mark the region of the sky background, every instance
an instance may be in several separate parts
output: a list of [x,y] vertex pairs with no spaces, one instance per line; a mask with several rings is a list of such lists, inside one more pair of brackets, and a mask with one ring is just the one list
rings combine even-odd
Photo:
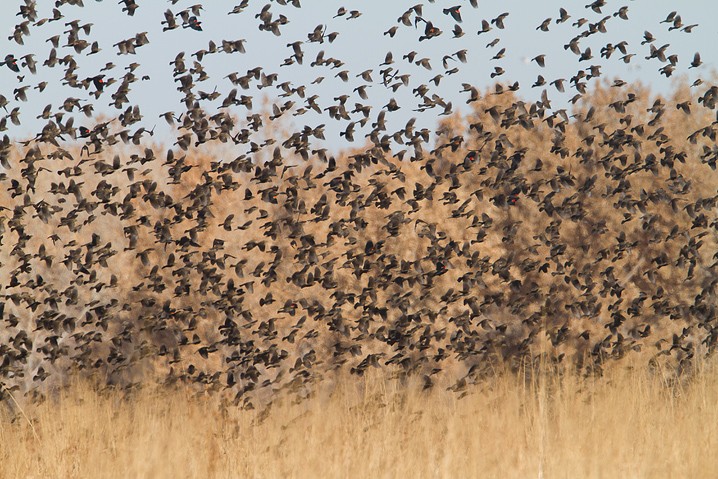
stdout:
[[[281,37],[258,29],[259,20],[255,16],[267,2],[252,0],[244,13],[227,15],[240,0],[204,2],[201,17],[203,32],[180,28],[162,32],[163,12],[169,8],[175,14],[198,1],[136,0],[139,7],[132,18],[126,14],[116,0],[84,0],[85,7],[62,5],[63,20],[32,28],[23,46],[8,38],[22,18],[14,15],[23,1],[2,0],[5,10],[14,14],[0,16],[0,59],[10,52],[17,57],[34,52],[39,71],[35,76],[23,68],[21,81],[7,67],[0,67],[0,93],[8,99],[7,111],[19,105],[22,126],[8,125],[7,135],[19,139],[35,135],[46,121],[35,119],[49,103],[56,112],[67,96],[94,103],[95,113],[115,116],[123,111],[110,106],[110,96],[120,82],[108,87],[96,101],[89,92],[62,85],[63,67],[42,67],[52,46],[45,40],[60,33],[59,57],[72,53],[77,62],[79,79],[97,75],[108,61],[117,64],[106,76],[119,79],[132,61],[141,64],[134,74],[151,78],[133,84],[129,102],[139,105],[143,116],[141,126],[156,127],[156,139],[171,139],[171,131],[159,114],[169,111],[183,112],[182,95],[172,81],[172,59],[183,50],[188,69],[192,67],[195,51],[207,48],[210,41],[245,39],[246,53],[207,55],[202,63],[210,78],[198,84],[197,90],[222,92],[220,99],[202,104],[210,115],[219,109],[223,97],[234,87],[225,76],[236,71],[240,76],[260,65],[265,73],[278,73],[278,84],[288,80],[293,86],[306,85],[306,96],[317,95],[322,109],[338,103],[334,98],[348,93],[347,109],[352,110],[356,101],[374,107],[367,128],[359,129],[353,145],[338,136],[348,123],[312,113],[294,117],[284,114],[285,126],[291,129],[327,124],[325,146],[335,149],[360,145],[378,111],[393,97],[402,108],[387,115],[389,132],[400,128],[414,116],[418,127],[434,128],[441,108],[417,113],[418,100],[411,90],[422,83],[453,104],[454,111],[469,112],[468,94],[459,92],[465,82],[484,90],[495,83],[520,83],[519,95],[527,100],[536,100],[546,88],[555,108],[562,108],[577,91],[567,85],[565,95],[550,86],[530,88],[540,73],[549,82],[558,78],[567,78],[592,65],[601,65],[602,78],[643,82],[659,93],[669,92],[674,81],[681,76],[710,78],[718,62],[717,2],[698,0],[683,2],[663,0],[608,1],[601,14],[589,10],[585,1],[479,1],[479,8],[473,9],[467,0],[423,1],[423,15],[444,32],[432,40],[419,42],[423,24],[418,29],[398,24],[396,19],[415,3],[371,0],[360,2],[320,0],[301,0],[301,8],[270,2],[274,18],[283,13],[290,21],[281,27]],[[580,30],[571,24],[583,16],[593,23],[608,15],[607,32],[582,40],[581,48],[591,47],[594,59],[582,62],[564,47]],[[98,41],[102,51],[96,55],[78,54],[65,45],[66,22],[93,23],[88,42]],[[658,72],[663,63],[655,59],[646,60],[650,45],[640,45],[645,30],[654,33],[656,47],[669,43],[668,54],[678,54],[679,62],[671,79]],[[389,50],[394,54],[394,69],[411,75],[410,85],[393,92],[381,85],[380,66]],[[466,48],[468,60],[464,65],[450,59],[449,68],[460,67],[459,73],[444,76],[437,88],[429,79],[444,73],[442,57]],[[137,32],[147,32],[150,43],[137,49],[136,55],[118,55],[117,42],[133,37]],[[253,114],[262,110],[262,99],[275,100],[282,91],[272,87],[259,90],[254,86],[237,93],[253,96]],[[608,60],[599,57],[605,44],[626,40],[629,52],[637,54],[629,64],[622,62],[618,51]],[[340,32],[334,43],[307,43],[307,34],[323,23],[328,32]],[[441,9],[462,4],[464,37],[453,38],[454,21]],[[677,9],[685,25],[699,23],[690,34],[659,23],[672,11]],[[303,39],[304,65],[279,66],[293,53],[288,43]],[[339,69],[309,66],[320,50],[345,63]],[[367,90],[370,99],[363,101],[353,89],[366,83],[355,75],[372,68],[374,82]],[[490,20],[506,11],[505,29],[494,29],[477,36],[482,20]],[[417,51],[416,59],[429,58],[431,71],[401,58],[410,51]],[[362,11],[357,19],[332,18],[341,6]],[[37,1],[38,18],[50,17],[54,1]],[[27,103],[14,99],[13,89],[29,84]],[[74,112],[75,126],[92,126],[97,120]],[[558,26],[555,21],[562,6],[567,9],[572,19]],[[700,52],[704,63],[700,68],[687,70],[695,52]],[[627,21],[611,15],[624,5],[629,7]],[[546,65],[543,69],[529,59],[546,53]],[[548,17],[552,18],[549,33],[535,30]],[[31,87],[43,80],[50,84],[42,94]],[[229,109],[241,119],[249,113],[241,106]],[[394,39],[383,33],[394,25],[400,25]],[[334,76],[341,70],[349,70],[348,83]],[[506,72],[493,80],[490,76],[497,65]],[[507,49],[503,59],[490,59],[502,48]],[[295,95],[290,100],[303,107],[304,101]],[[500,43],[490,49],[485,46],[497,37]],[[320,84],[309,84],[319,76],[326,77]]]

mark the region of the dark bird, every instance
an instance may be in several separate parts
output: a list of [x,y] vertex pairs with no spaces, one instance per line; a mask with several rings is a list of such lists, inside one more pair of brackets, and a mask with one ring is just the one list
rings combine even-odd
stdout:
[[201,21],[195,16],[190,16],[187,21],[183,26],[183,28],[190,28],[196,31],[202,31]]
[[552,18],[546,18],[537,28],[536,26],[536,30],[540,30],[546,32],[550,31],[549,30],[549,28],[548,28],[552,20]]
[[477,160],[478,156],[478,152],[475,150],[471,150],[465,155],[464,162],[468,161],[473,162]]
[[559,18],[556,19],[556,24],[564,23],[565,22],[569,19],[570,19],[570,15],[568,13],[564,8],[560,8],[559,13]]
[[6,66],[11,70],[14,72],[19,73],[20,70],[18,65],[17,64],[17,60],[13,54],[7,54],[5,57],[4,61],[0,63],[1,64]]
[[531,61],[536,61],[536,62],[541,68],[545,67],[545,56],[546,55],[542,54],[531,59]]
[[175,15],[172,11],[168,9],[164,13],[165,20],[160,23],[164,25],[163,30],[164,31],[172,30],[178,28],[178,26]]
[[444,8],[442,12],[446,15],[451,15],[452,18],[457,22],[461,23],[462,21],[460,10],[461,6],[452,6],[454,7]]
[[508,205],[512,206],[516,205],[519,199],[519,194],[521,193],[521,189],[517,187],[517,188],[513,189],[507,196],[507,197],[506,201]]
[[419,21],[423,21],[425,24],[424,35],[419,37],[419,41],[427,40],[441,35],[442,31],[436,27],[435,27],[433,23],[422,18],[417,16],[415,20],[415,26]]
[[696,52],[691,63],[689,68],[696,68],[702,65],[701,57],[699,52]]
[[492,29],[489,22],[485,20],[482,20],[481,25],[482,23],[482,29],[477,32],[477,34],[481,34],[486,33]]
[[495,25],[500,29],[504,29],[505,27],[504,20],[509,16],[509,12],[505,12],[496,17],[496,18],[492,19],[490,23]]
[[92,78],[92,82],[95,87],[98,91],[102,91],[106,84],[105,79],[104,81],[105,75],[98,75]]

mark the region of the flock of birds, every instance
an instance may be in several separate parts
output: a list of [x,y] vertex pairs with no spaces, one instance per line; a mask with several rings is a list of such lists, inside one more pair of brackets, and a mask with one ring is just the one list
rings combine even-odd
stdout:
[[[445,72],[420,85],[405,69],[408,64],[429,70],[439,62],[414,51],[390,51],[376,68],[354,73],[330,52],[340,32],[327,26],[359,18],[363,12],[340,7],[302,38],[287,38],[287,57],[276,74],[267,63],[217,79],[227,89],[202,92],[199,85],[210,78],[202,62],[220,53],[242,56],[250,40],[217,40],[189,55],[179,52],[168,67],[185,109],[160,115],[177,132],[172,147],[160,152],[151,142],[153,130],[132,98],[133,84],[145,80],[138,63],[129,63],[122,72],[112,61],[99,71],[84,71],[83,58],[109,49],[113,57],[130,58],[156,35],[174,30],[205,31],[204,8],[226,8],[216,5],[171,6],[157,22],[159,32],[137,32],[110,48],[91,39],[92,25],[67,13],[81,14],[84,0],[23,1],[17,14],[20,19],[4,46],[0,130],[18,127],[26,97],[43,92],[48,82],[32,82],[40,69],[61,69],[63,86],[115,108],[117,116],[96,116],[93,101],[72,96],[43,110],[41,131],[24,141],[5,135],[0,144],[0,385],[38,398],[73,374],[95,374],[107,383],[129,387],[155,376],[228,392],[244,407],[284,390],[307,391],[307,386],[340,370],[358,374],[380,366],[402,377],[418,376],[427,388],[437,385],[461,392],[503,363],[516,371],[539,358],[598,372],[606,360],[647,351],[651,361],[670,360],[684,371],[694,357],[712,352],[717,342],[716,299],[718,255],[715,121],[718,87],[698,79],[691,87],[694,98],[650,100],[621,79],[603,86],[614,96],[604,104],[589,89],[600,84],[602,59],[632,63],[638,55],[669,77],[683,63],[648,30],[641,44],[607,43],[598,53],[582,45],[629,21],[629,6],[609,11],[605,0],[559,11],[536,27],[539,32],[570,23],[572,35],[564,49],[575,54],[578,70],[570,79],[538,77],[531,87],[544,90],[539,101],[521,101],[518,82],[497,83],[485,92],[468,81],[462,91],[473,114],[457,118],[452,102],[444,100],[442,78],[461,73],[473,53],[467,49],[445,52],[440,60]],[[419,46],[440,37],[473,35],[500,60],[508,54],[500,36],[483,44],[484,34],[505,30],[512,17],[507,13],[468,26],[464,8],[478,8],[478,1],[429,2],[410,7],[383,32],[386,45],[405,30]],[[274,0],[261,7],[244,0],[227,12],[262,34],[281,37],[293,14],[302,16],[300,0]],[[343,126],[337,140],[352,150],[342,155],[323,146],[325,123],[284,132],[271,126],[306,113]],[[59,21],[67,30],[50,38],[48,58],[11,53],[30,34]],[[436,128],[420,128],[415,117],[395,132],[386,126],[395,111],[412,107],[419,118],[431,109],[443,118]],[[332,99],[313,93],[329,74],[343,82],[357,78],[363,83]],[[390,92],[411,90],[415,105],[372,103],[369,87]],[[294,85],[290,67],[307,62],[321,74],[312,85]],[[659,28],[688,35],[695,27],[673,11]],[[573,112],[552,106],[548,91],[574,90]],[[255,112],[249,90],[276,95],[266,112]],[[129,17],[142,14],[142,1],[121,0],[118,7]],[[491,81],[503,80],[504,69],[497,65],[489,72]],[[546,54],[530,59],[544,69]],[[208,159],[204,144],[216,148],[216,156]],[[689,67],[702,65],[697,52]]]

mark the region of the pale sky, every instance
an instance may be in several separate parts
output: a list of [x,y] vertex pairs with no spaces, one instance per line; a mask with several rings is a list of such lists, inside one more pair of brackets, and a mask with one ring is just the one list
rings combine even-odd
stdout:
[[[3,0],[3,5],[10,14],[0,17],[2,59],[9,52],[18,57],[34,52],[38,63],[37,76],[22,68],[23,81],[7,67],[0,67],[0,93],[8,99],[7,111],[19,105],[22,126],[8,125],[7,134],[18,139],[36,133],[44,123],[35,119],[49,103],[56,112],[67,96],[94,103],[96,112],[115,116],[122,112],[110,106],[112,93],[119,83],[109,86],[97,101],[88,92],[60,85],[64,67],[42,67],[51,47],[46,40],[53,35],[61,34],[59,57],[72,53],[78,64],[77,76],[81,79],[97,75],[108,61],[117,65],[105,74],[110,78],[120,78],[132,61],[141,64],[134,74],[151,78],[131,85],[130,104],[139,104],[144,118],[138,126],[156,127],[157,138],[168,137],[169,131],[160,114],[172,110],[179,114],[185,108],[172,80],[172,59],[183,50],[188,69],[193,66],[192,53],[207,47],[211,39],[221,46],[221,41],[245,39],[246,53],[207,55],[201,63],[210,77],[196,88],[209,93],[217,89],[221,98],[203,105],[211,115],[234,86],[224,77],[233,72],[243,73],[260,65],[266,74],[278,73],[275,85],[288,81],[294,87],[306,84],[306,97],[317,95],[321,109],[338,103],[333,99],[343,94],[350,95],[346,105],[351,112],[356,102],[373,107],[368,128],[357,128],[356,141],[350,145],[338,135],[349,122],[311,113],[295,117],[285,116],[297,130],[306,125],[327,124],[326,146],[339,148],[363,144],[363,137],[381,107],[394,97],[402,108],[387,114],[389,132],[399,128],[410,118],[417,117],[417,126],[433,128],[441,108],[417,113],[418,99],[411,90],[424,83],[460,111],[466,112],[468,93],[460,93],[462,82],[484,89],[497,81],[506,84],[520,82],[519,96],[535,101],[545,88],[556,107],[562,107],[577,92],[567,84],[565,95],[548,85],[538,88],[530,88],[540,73],[549,82],[558,78],[570,78],[580,69],[599,64],[603,78],[645,82],[658,92],[668,92],[673,79],[689,73],[691,82],[699,76],[707,79],[718,62],[718,29],[713,24],[718,12],[718,3],[705,0],[682,2],[663,0],[607,1],[600,15],[585,7],[588,1],[480,1],[478,10],[471,7],[468,0],[423,1],[423,16],[444,32],[438,37],[419,42],[425,24],[408,27],[397,23],[398,18],[413,2],[367,0],[362,2],[318,0],[301,0],[302,8],[270,2],[274,18],[283,13],[290,22],[281,26],[281,37],[259,29],[256,15],[266,3],[251,1],[244,13],[227,15],[240,0],[205,2],[201,15],[203,32],[180,28],[162,32],[163,12],[169,8],[176,14],[198,0],[183,1],[137,0],[139,7],[132,18],[125,14],[116,0],[84,0],[85,8],[65,4],[61,9],[66,18],[32,28],[23,46],[8,38],[22,17],[13,15],[25,1]],[[592,48],[593,59],[579,63],[576,55],[563,48],[580,30],[571,24],[583,16],[592,24],[607,16],[606,31],[582,40],[581,49]],[[95,55],[75,54],[71,47],[64,47],[68,21],[93,24],[89,37],[81,33],[80,38],[98,42],[102,50]],[[640,45],[645,29],[654,35],[656,48],[668,43],[667,55],[677,54],[679,59],[674,75],[669,80],[657,71],[665,64],[656,59],[646,60],[650,45]],[[401,74],[411,74],[409,86],[393,92],[381,84],[380,65],[390,50],[395,58],[391,66]],[[150,43],[137,49],[136,55],[117,55],[115,44],[140,32],[147,32]],[[273,101],[283,92],[273,87],[258,90],[254,85],[248,90],[239,89],[238,94],[253,96],[253,112],[260,112],[264,95]],[[630,64],[624,64],[618,51],[608,60],[600,57],[600,49],[609,42],[615,44],[627,40],[629,53],[636,53]],[[339,35],[333,43],[307,43],[307,35],[320,23]],[[678,10],[684,25],[700,24],[690,32],[667,30],[671,24],[659,24],[672,10]],[[303,39],[304,65],[279,66],[294,52],[288,43]],[[320,50],[345,63],[339,69],[309,66]],[[453,38],[454,20],[441,9],[461,4],[463,38]],[[467,49],[467,64],[448,59],[448,68],[459,67],[459,72],[448,76],[442,65],[443,56]],[[492,24],[492,31],[478,35],[482,20],[490,20],[508,11],[503,31]],[[373,84],[367,88],[368,100],[362,100],[353,89],[367,83],[356,75],[372,68]],[[363,13],[356,19],[333,18],[340,6]],[[408,62],[402,56],[416,50],[415,60],[428,58],[432,70]],[[50,16],[54,1],[38,1],[38,18]],[[13,89],[29,84],[27,103],[14,100]],[[92,126],[96,120],[75,112],[75,125]],[[561,25],[554,23],[563,5],[572,17]],[[688,70],[695,52],[701,52],[703,66]],[[628,21],[611,15],[623,5],[628,6]],[[545,69],[529,60],[540,54],[546,54]],[[536,31],[536,27],[551,16],[549,32]],[[43,93],[31,88],[42,80],[51,83]],[[394,38],[382,34],[394,25],[400,25]],[[298,108],[306,104],[296,95],[279,101],[293,100]],[[489,75],[499,66],[506,72],[493,80]],[[334,75],[343,70],[349,70],[347,83]],[[247,116],[244,107],[231,107],[239,117]],[[444,74],[438,87],[429,81],[438,74]],[[505,47],[505,57],[495,60],[490,59]],[[490,49],[485,46],[497,37],[500,42]],[[321,84],[309,84],[319,76],[326,77]],[[362,117],[358,113],[351,116],[354,121]]]

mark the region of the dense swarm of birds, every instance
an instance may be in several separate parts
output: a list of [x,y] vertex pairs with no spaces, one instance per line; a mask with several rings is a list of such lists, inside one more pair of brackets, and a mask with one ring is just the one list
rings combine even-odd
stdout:
[[[716,296],[718,256],[716,108],[718,87],[700,79],[670,98],[652,97],[645,88],[619,80],[601,80],[601,62],[643,62],[667,77],[684,66],[661,37],[692,32],[675,11],[639,44],[607,43],[598,53],[583,45],[628,22],[629,6],[610,11],[603,0],[559,10],[535,28],[539,32],[564,27],[578,70],[570,79],[545,77],[550,59],[541,53],[526,66],[543,72],[529,88],[542,92],[538,101],[521,100],[518,82],[499,82],[486,89],[467,82],[461,91],[471,112],[462,117],[444,97],[442,79],[468,69],[473,51],[461,48],[437,58],[422,56],[420,46],[440,36],[466,37],[496,53],[487,75],[492,82],[502,80],[502,32],[511,22],[509,13],[468,23],[482,15],[476,0],[416,4],[388,23],[383,41],[392,47],[419,51],[390,51],[375,68],[361,72],[343,70],[344,60],[332,56],[332,43],[363,12],[340,7],[302,38],[286,38],[288,56],[281,65],[264,64],[215,79],[220,87],[209,93],[198,89],[210,77],[202,62],[216,54],[242,56],[251,41],[219,39],[189,55],[179,51],[167,71],[183,96],[181,106],[160,116],[175,128],[174,144],[164,150],[152,143],[153,123],[131,99],[134,84],[145,80],[140,63],[129,63],[124,70],[110,62],[100,72],[82,69],[84,58],[108,50],[115,61],[129,57],[157,36],[213,28],[201,20],[205,9],[224,9],[261,35],[282,36],[285,25],[302,12],[300,0],[276,0],[261,4],[181,6],[173,0],[153,32],[133,32],[112,47],[92,40],[92,24],[81,21],[83,0],[23,1],[2,63],[1,130],[19,127],[23,102],[48,86],[37,72],[63,70],[63,85],[78,92],[43,110],[41,131],[27,140],[4,136],[0,145],[0,397],[12,391],[37,399],[75,374],[95,376],[107,384],[129,388],[144,381],[181,382],[223,393],[245,408],[285,390],[301,396],[320,380],[342,372],[359,375],[383,367],[399,378],[418,377],[426,388],[441,387],[463,393],[499,366],[518,371],[539,359],[599,374],[607,361],[633,356],[687,371],[695,358],[713,353],[718,339]],[[64,34],[48,38],[48,57],[9,52],[52,22],[65,24]],[[412,91],[414,103],[372,103],[371,91]],[[312,85],[294,85],[290,68],[309,62],[320,75]],[[331,99],[320,95],[324,75],[347,83],[347,93]],[[326,123],[342,125],[337,140],[349,150],[341,154],[324,146]],[[105,6],[132,17],[142,13],[140,0],[125,0]],[[316,114],[326,122],[285,129],[285,120],[306,114]],[[429,72],[441,65],[444,71],[423,84],[406,69],[413,64]],[[263,113],[254,111],[249,90],[275,96]],[[388,120],[400,108],[417,114],[394,132]],[[552,105],[551,93],[575,91],[566,109]],[[429,112],[441,112],[436,128],[422,128],[416,120]],[[118,114],[95,116],[94,103],[106,103]],[[412,40],[394,45],[398,32]],[[697,52],[688,68],[702,65]]]

